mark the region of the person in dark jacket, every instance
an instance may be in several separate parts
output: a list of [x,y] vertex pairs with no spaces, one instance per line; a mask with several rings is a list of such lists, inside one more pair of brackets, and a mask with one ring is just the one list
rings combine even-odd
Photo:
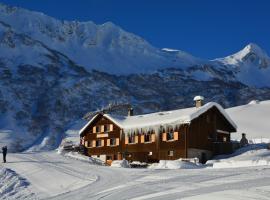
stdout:
[[3,162],[6,163],[7,147],[8,146],[3,146],[5,147],[2,147],[3,158]]

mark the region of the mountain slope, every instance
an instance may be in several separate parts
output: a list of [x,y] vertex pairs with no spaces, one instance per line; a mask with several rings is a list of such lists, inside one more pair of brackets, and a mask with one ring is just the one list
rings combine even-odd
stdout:
[[258,46],[255,44],[251,43],[248,45],[242,50],[230,56],[223,58],[214,60],[220,62],[225,65],[229,66],[234,69],[234,72],[237,80],[247,85],[253,86],[257,87],[270,86],[270,80],[269,82],[270,74],[270,59],[266,52],[263,50]]

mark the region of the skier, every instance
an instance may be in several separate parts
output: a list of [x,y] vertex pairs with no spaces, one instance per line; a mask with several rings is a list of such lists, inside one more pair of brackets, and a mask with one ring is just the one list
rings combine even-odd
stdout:
[[3,162],[6,163],[7,147],[8,146],[3,146],[5,147],[2,147],[3,158]]

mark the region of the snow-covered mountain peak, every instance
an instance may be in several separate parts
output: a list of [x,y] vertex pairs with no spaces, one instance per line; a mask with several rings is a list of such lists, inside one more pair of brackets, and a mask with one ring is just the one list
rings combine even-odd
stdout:
[[256,44],[255,43],[251,43],[247,45],[244,49],[239,52],[238,53],[242,55],[242,59],[243,59],[249,54],[254,54],[261,58],[265,58],[269,59],[269,58],[265,51],[260,47]]
[[262,68],[268,68],[270,65],[270,59],[266,52],[260,47],[256,44],[252,43],[250,43],[241,50],[238,52],[232,55],[228,56],[224,58],[220,58],[215,60],[215,61],[219,61],[226,65],[232,65],[235,67],[240,67],[243,65],[247,66],[252,66]]

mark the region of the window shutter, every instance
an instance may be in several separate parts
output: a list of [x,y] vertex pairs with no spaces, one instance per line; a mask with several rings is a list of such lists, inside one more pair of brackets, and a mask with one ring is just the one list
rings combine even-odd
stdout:
[[93,133],[96,133],[96,126],[94,126],[93,129]]
[[135,138],[135,143],[138,143],[138,135],[136,135]]
[[162,141],[167,141],[167,133],[162,133]]
[[126,134],[125,139],[125,144],[128,144],[128,136]]
[[141,143],[144,143],[145,141],[145,136],[143,135],[139,136],[141,137]]
[[119,143],[119,138],[116,138],[116,144],[118,147]]
[[110,139],[107,139],[107,146],[110,146]]
[[96,140],[92,140],[92,147],[96,147]]
[[88,147],[88,141],[85,141],[84,143],[85,147]]
[[174,132],[174,140],[178,140],[178,132]]
[[151,134],[151,141],[154,142],[155,142],[155,134]]
[[104,140],[101,140],[101,146],[104,146]]
[[110,129],[108,130],[113,131],[113,124],[110,124]]
[[104,132],[104,125],[101,125],[101,131],[99,132]]

